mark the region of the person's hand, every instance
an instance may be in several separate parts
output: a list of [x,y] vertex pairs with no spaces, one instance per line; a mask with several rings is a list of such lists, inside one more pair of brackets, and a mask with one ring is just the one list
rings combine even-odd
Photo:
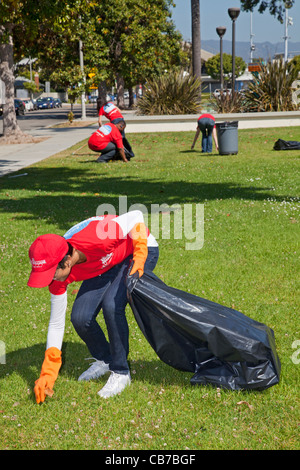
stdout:
[[52,381],[50,376],[48,377],[44,376],[39,378],[39,379],[35,381],[34,394],[35,392],[36,401],[38,404],[44,402],[47,395],[52,395],[53,393],[53,389],[54,381]]
[[62,363],[61,356],[61,351],[55,347],[51,347],[46,350],[45,355],[44,361],[41,369],[41,373],[39,379],[35,383],[34,391],[37,403],[42,403],[45,401],[46,395],[51,395],[53,392],[53,387],[58,375],[58,373]]
[[134,273],[138,272],[140,278],[144,272],[144,265],[146,261],[148,253],[147,242],[147,237],[146,228],[144,223],[137,223],[133,228],[130,233],[132,238],[133,248],[133,266],[131,270],[130,275],[134,274]]
[[133,266],[130,272],[130,275],[132,275],[137,272],[140,278],[143,274],[144,272],[144,267],[145,261],[142,259],[137,258],[134,262],[133,265]]

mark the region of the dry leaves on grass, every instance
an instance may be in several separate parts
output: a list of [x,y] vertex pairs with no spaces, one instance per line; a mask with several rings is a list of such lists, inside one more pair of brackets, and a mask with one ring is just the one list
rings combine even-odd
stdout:
[[237,402],[237,405],[244,405],[248,406],[248,407],[252,412],[254,408],[253,405],[250,404],[246,401],[241,401]]

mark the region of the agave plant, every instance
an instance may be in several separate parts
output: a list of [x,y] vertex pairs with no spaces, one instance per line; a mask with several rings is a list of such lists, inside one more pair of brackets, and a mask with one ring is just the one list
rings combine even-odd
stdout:
[[258,75],[253,77],[253,82],[249,84],[249,88],[245,93],[245,97],[247,104],[246,111],[289,111],[295,109],[292,99],[292,85],[298,74],[297,68],[281,60],[279,61],[269,62],[265,65],[261,64],[261,70]]
[[245,99],[243,94],[236,91],[230,92],[226,90],[221,90],[219,95],[214,97],[211,103],[213,109],[219,113],[236,113],[243,112],[244,108],[244,103]]
[[195,114],[199,112],[200,108],[200,90],[201,84],[200,80],[193,76],[185,74],[181,71],[177,71],[167,73],[155,79],[150,80],[146,85],[144,95],[138,100],[137,109],[138,114],[151,115],[165,115],[188,114]]

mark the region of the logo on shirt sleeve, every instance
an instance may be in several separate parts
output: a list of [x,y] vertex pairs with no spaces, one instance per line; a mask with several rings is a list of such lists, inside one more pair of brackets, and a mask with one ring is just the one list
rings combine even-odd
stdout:
[[112,130],[111,126],[107,125],[103,125],[99,128],[98,132],[105,134],[103,135],[108,135],[110,134]]

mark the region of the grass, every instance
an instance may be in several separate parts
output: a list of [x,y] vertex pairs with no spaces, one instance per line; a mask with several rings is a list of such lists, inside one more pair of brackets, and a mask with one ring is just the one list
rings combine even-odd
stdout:
[[[201,154],[199,141],[194,151],[189,150],[195,133],[162,133],[127,135],[137,156],[127,165],[118,162],[105,165],[95,164],[95,157],[82,142],[70,149],[26,169],[28,175],[15,178],[5,176],[0,179],[1,197],[1,287],[0,342],[6,353],[6,364],[0,364],[0,449],[38,450],[49,449],[181,450],[212,449],[292,450],[299,448],[298,428],[299,424],[299,301],[299,208],[297,178],[299,151],[272,151],[274,142],[281,136],[286,140],[300,140],[300,127],[281,129],[239,130],[239,155],[224,156]],[[239,310],[248,316],[273,328],[282,368],[280,384],[262,392],[232,392],[209,387],[189,385],[191,374],[175,370],[161,362],[143,337],[128,306],[127,313],[130,330],[130,363],[133,382],[121,395],[105,401],[96,394],[107,378],[81,384],[76,379],[88,364],[84,359],[90,355],[70,324],[70,312],[78,284],[72,285],[70,290],[63,352],[64,363],[55,386],[55,396],[39,406],[34,402],[33,385],[39,374],[44,353],[49,315],[49,295],[47,289],[29,289],[26,284],[29,273],[28,248],[37,235],[49,232],[62,234],[72,225],[95,214],[99,204],[111,204],[118,210],[120,195],[126,196],[128,209],[134,204],[145,204],[150,214],[151,204],[192,204],[194,211],[197,204],[204,204],[204,244],[202,250],[186,250],[185,239],[174,239],[171,232],[169,239],[160,239],[160,259],[155,272],[167,284]]]

